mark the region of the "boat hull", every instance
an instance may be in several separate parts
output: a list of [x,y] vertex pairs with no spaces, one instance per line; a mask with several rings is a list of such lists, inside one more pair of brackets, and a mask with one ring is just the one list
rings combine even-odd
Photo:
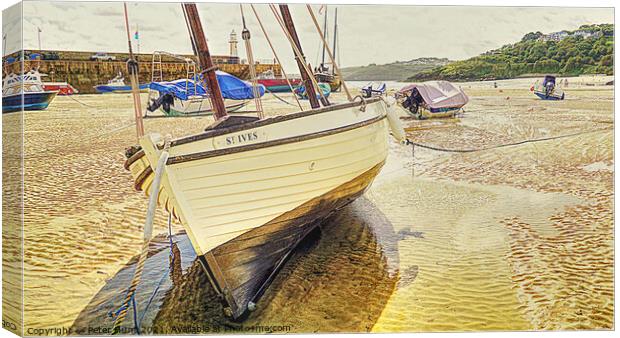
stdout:
[[[308,99],[308,95],[306,91],[304,86],[300,86],[294,89],[294,91],[298,98],[306,100]],[[331,88],[329,84],[327,83],[323,83],[323,82],[318,84],[320,89],[323,94],[323,96],[327,98],[329,97],[331,92]],[[316,95],[317,99],[321,99],[321,94],[317,92]]]
[[332,92],[336,92],[340,91],[342,84],[341,80],[337,77],[334,80],[329,82],[330,87]]
[[78,91],[69,84],[67,83],[43,83],[42,87],[43,87],[44,90],[49,91],[56,91],[59,93],[56,95],[62,95],[60,96],[77,94]]
[[[283,116],[251,123],[247,129],[232,128],[233,132],[220,134],[217,129],[211,132],[215,137],[196,136],[174,141],[170,148],[170,154],[158,200],[184,226],[198,255],[203,257],[204,264],[214,286],[221,294],[234,318],[240,317],[262,292],[291,250],[323,219],[361,194],[370,184],[379,171],[387,155],[388,130],[387,109],[381,100],[373,100],[362,111],[359,103],[340,105],[347,107],[340,109],[329,107],[292,116]],[[141,143],[144,149],[127,160],[126,167],[132,172],[136,188],[150,194],[153,172],[150,163],[156,163],[159,150],[145,137]]]
[[551,94],[547,95],[545,92],[535,91],[534,90],[534,94],[541,99],[546,100],[563,100],[564,98],[564,93],[560,94],[562,95],[555,94]]
[[[287,83],[286,79],[258,79],[257,82],[263,85],[270,92],[278,93],[281,92],[291,92],[291,89]],[[290,82],[293,89],[301,83],[301,79],[291,79]]]
[[425,118],[437,118],[452,117],[464,106],[459,106],[457,107],[434,108],[428,109],[422,109],[421,115]]
[[[186,116],[201,115],[212,115],[213,111],[210,100],[207,98],[200,98],[196,99],[182,100],[175,98],[173,104],[169,106],[169,111],[166,111],[163,106],[159,108],[164,115],[172,117]],[[237,111],[247,105],[249,101],[240,101],[242,102],[225,100],[225,107],[229,113]]]
[[18,94],[4,97],[2,99],[2,112],[7,113],[19,111],[24,111],[45,110],[57,95],[57,92],[53,91],[45,91],[47,92],[33,93],[23,93],[23,103],[22,100],[22,94]]
[[[362,174],[330,191],[309,201],[298,207],[281,215],[273,220],[238,237],[220,246],[201,258],[204,267],[214,280],[227,281],[228,289],[221,291],[230,307],[231,315],[235,318],[241,317],[247,309],[248,304],[257,300],[265,290],[292,252],[302,240],[324,220],[335,212],[353,201],[362,194],[370,185],[382,167],[383,161]],[[212,267],[219,267],[219,272],[214,272]]]
[[319,73],[315,74],[317,81],[321,83],[328,83],[332,92],[336,92],[340,90],[342,83],[341,79],[337,75],[331,74],[330,74]]
[[[130,93],[132,90],[131,86],[126,85],[124,86],[99,85],[93,87],[99,93]],[[147,84],[140,84],[139,87],[140,92],[144,92],[148,91],[149,85]]]

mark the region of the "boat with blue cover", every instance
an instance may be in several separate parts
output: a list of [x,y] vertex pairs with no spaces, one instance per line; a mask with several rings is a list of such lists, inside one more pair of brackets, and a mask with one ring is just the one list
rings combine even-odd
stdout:
[[[158,96],[151,99],[147,108],[147,111],[153,112],[159,109],[167,116],[178,116],[204,114],[212,114],[213,110],[209,96],[205,88],[203,80],[196,80],[200,77],[196,77],[193,79],[182,79],[166,82],[152,82],[148,88]],[[216,71],[217,79],[224,98],[225,106],[228,112],[233,112],[237,111],[246,105],[250,99],[254,98],[253,88],[251,83],[242,80],[228,73],[221,71]],[[259,94],[262,98],[265,92],[265,86],[259,85]]]
[[25,110],[31,111],[34,110],[42,110],[46,109],[56,96],[59,91],[48,91],[44,89],[40,78],[40,74],[34,69],[23,75],[9,74],[3,81],[2,113],[7,113]]

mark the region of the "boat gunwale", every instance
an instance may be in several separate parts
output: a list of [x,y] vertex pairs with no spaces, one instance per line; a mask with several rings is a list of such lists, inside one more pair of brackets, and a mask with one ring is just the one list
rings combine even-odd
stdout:
[[170,157],[166,163],[168,165],[176,164],[198,160],[214,157],[228,155],[246,151],[250,151],[298,142],[324,137],[364,127],[378,122],[388,117],[386,114],[382,114],[373,118],[348,125],[334,128],[312,133],[284,138],[260,143],[252,144],[236,147],[212,150],[202,152],[198,152],[186,155],[181,155]]
[[[333,111],[333,110],[350,108],[375,103],[381,100],[380,96],[373,98],[365,99],[362,101],[354,101],[341,104],[277,116],[220,129],[213,129],[197,134],[179,138],[171,141],[170,147],[198,141],[204,139],[223,135],[276,123],[283,122],[295,119]],[[136,161],[144,155],[144,150],[141,149],[126,160],[124,166],[126,170]],[[272,145],[264,145],[270,142],[218,150],[211,150],[204,153],[243,148],[233,152],[246,151],[245,147],[260,145],[267,147]],[[372,120],[366,120],[356,124],[327,130],[331,133],[336,133],[341,131],[345,131],[360,123],[366,123]],[[271,141],[272,142],[286,140],[293,138],[303,140],[305,136],[318,134],[322,134],[316,137],[324,136],[325,131],[309,134]],[[179,156],[169,158],[167,164],[181,163],[182,161],[179,162]],[[163,149],[163,145],[155,145],[159,150]],[[347,128],[344,130],[337,130],[337,129]],[[295,140],[292,140],[284,143],[289,143]],[[170,161],[175,159],[178,162]]]
[[[373,118],[350,125],[331,129],[318,133],[314,133],[271,141],[257,144],[217,150],[211,150],[199,153],[190,154],[191,156],[197,155],[205,157],[196,158],[174,162],[170,162],[171,159],[175,159],[182,156],[190,156],[190,155],[183,155],[169,158],[167,165],[207,158],[231,154],[239,152],[256,150],[264,148],[286,144],[298,141],[302,141],[329,136],[334,134],[348,131],[364,127],[380,121],[386,118],[385,114]],[[141,191],[141,187],[144,181],[152,172],[152,168],[149,166],[144,170],[135,178],[134,187],[136,190]],[[141,149],[125,162],[125,167],[128,171],[130,166],[144,156],[144,151]],[[212,154],[216,152],[225,152],[225,153]]]
[[[220,136],[226,134],[254,128],[304,117],[322,113],[330,112],[334,110],[356,107],[361,105],[374,103],[379,101],[381,98],[373,98],[371,99],[365,99],[365,101],[356,101],[343,103],[315,109],[301,111],[294,113],[276,116],[251,122],[218,129],[209,129],[199,134],[182,137],[171,141],[170,145],[171,147],[193,142],[207,138]],[[157,145],[158,149],[162,149],[163,145]]]

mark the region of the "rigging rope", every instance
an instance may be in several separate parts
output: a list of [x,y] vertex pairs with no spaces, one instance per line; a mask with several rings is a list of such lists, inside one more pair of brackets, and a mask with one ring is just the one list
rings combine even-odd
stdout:
[[344,89],[348,99],[350,102],[353,101],[353,98],[349,91],[349,90],[343,78],[339,67],[337,64],[334,56],[331,49],[328,44],[322,31],[311,7],[308,3],[306,6],[316,28],[320,36],[325,49],[328,53],[328,55],[332,63],[332,66],[340,79],[342,87]]
[[141,99],[139,89],[139,71],[138,62],[134,58],[131,42],[131,35],[129,29],[129,25],[127,5],[128,4],[124,3],[124,14],[127,38],[129,52],[130,56],[127,61],[128,71],[130,79],[132,92],[132,96],[134,103],[134,115],[136,127],[137,140],[139,141],[140,137],[144,136],[144,127],[142,119]]
[[268,89],[265,90],[273,96],[280,101],[289,105],[295,106],[295,105],[285,100],[277,95],[273,92],[268,90]]
[[92,108],[96,108],[96,107],[82,102],[77,99],[72,97],[74,95],[65,95],[67,96],[72,100],[86,107]]
[[251,36],[249,29],[247,28],[243,8],[243,4],[239,4],[243,24],[242,37],[245,43],[246,51],[249,67],[252,85],[252,87],[256,108],[257,114],[260,119],[264,118],[263,108],[258,85],[252,48],[250,40]]
[[329,102],[320,87],[316,78],[313,73],[305,62],[305,59],[295,43],[290,33],[287,28],[286,28],[282,17],[278,14],[277,10],[273,4],[268,4],[271,10],[286,36],[293,49],[297,59],[300,60],[300,63],[303,67],[311,81],[316,88],[321,98],[324,103]]
[[250,4],[250,6],[264,35],[264,36],[268,43],[276,60],[278,65],[279,65],[283,75],[290,89],[293,94],[294,99],[296,100],[297,104],[302,111],[303,109],[298,97],[294,93],[294,89],[283,66],[275,49],[263,25],[253,4]]

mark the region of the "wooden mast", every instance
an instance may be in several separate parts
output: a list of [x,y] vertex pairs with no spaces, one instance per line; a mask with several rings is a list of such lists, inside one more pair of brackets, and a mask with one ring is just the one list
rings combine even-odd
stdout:
[[192,3],[183,4],[186,14],[190,31],[190,36],[194,44],[195,52],[198,58],[202,71],[201,73],[205,78],[213,106],[215,119],[218,120],[225,118],[227,114],[219,84],[217,80],[216,71],[217,67],[213,64],[197,9],[196,4]]
[[129,76],[131,85],[133,101],[134,101],[134,115],[136,126],[136,132],[138,141],[144,134],[144,127],[142,117],[141,101],[140,96],[139,89],[138,64],[134,57],[131,43],[131,39],[129,29],[129,24],[127,6],[124,2],[124,11],[126,30],[127,35],[129,52],[130,56],[127,62]]
[[[316,96],[316,92],[311,78],[309,77],[314,75],[312,74],[308,74],[305,69],[305,58],[289,9],[287,4],[280,4],[279,6],[282,16],[282,18],[289,33],[301,55],[300,59],[296,54],[295,58],[297,62],[306,91],[310,104],[313,109],[321,107]],[[312,69],[309,66],[308,69]]]
[[[335,11],[334,21],[333,38],[333,46],[332,51],[334,58],[334,64],[336,60],[335,59],[337,54],[336,51],[337,44],[336,46],[337,40],[337,23],[338,13],[338,9],[336,6]],[[335,67],[336,66],[332,65],[332,75],[336,74],[335,73]]]
[[[323,30],[323,39],[327,39],[327,32],[328,14],[328,10],[326,5],[325,8],[325,12]],[[325,61],[325,45],[323,45],[322,52],[321,71],[322,73],[324,65]]]

